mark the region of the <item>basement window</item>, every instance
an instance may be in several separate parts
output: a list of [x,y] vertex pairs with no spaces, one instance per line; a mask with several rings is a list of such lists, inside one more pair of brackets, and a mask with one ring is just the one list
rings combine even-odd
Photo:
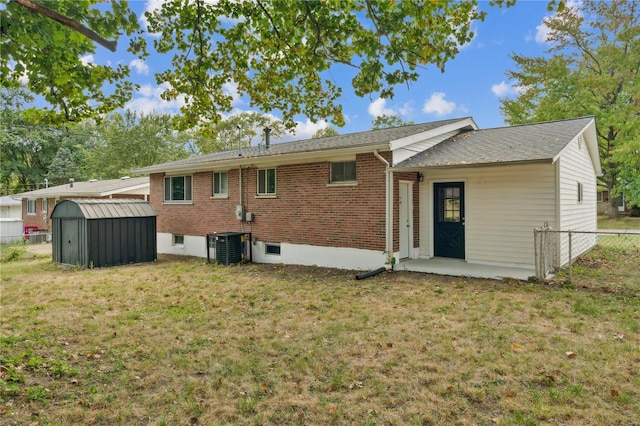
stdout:
[[266,245],[265,243],[265,255],[269,255],[280,256],[281,252],[281,248],[279,244],[271,244],[267,243]]
[[173,237],[173,245],[176,246],[184,246],[184,235],[178,235],[174,234]]

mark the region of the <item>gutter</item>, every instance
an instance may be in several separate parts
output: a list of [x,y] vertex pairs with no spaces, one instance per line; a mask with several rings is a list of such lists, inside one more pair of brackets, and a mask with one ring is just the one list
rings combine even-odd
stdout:
[[386,181],[385,190],[385,242],[386,264],[391,266],[393,268],[392,258],[393,260],[393,206],[392,202],[393,198],[393,172],[389,163],[385,158],[380,155],[377,149],[372,152],[385,166]]

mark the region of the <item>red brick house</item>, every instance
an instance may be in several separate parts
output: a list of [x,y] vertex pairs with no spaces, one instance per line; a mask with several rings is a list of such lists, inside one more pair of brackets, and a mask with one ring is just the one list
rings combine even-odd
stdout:
[[313,265],[353,269],[371,269],[394,264],[398,268],[422,270],[411,260],[454,259],[453,274],[462,264],[489,265],[495,272],[500,267],[521,268],[510,276],[533,275],[533,229],[547,222],[556,227],[566,226],[596,230],[596,175],[601,172],[595,137],[595,122],[593,117],[480,131],[470,117],[300,141],[221,152],[138,169],[133,172],[150,175],[150,202],[157,211],[158,252],[207,257],[206,234],[217,232],[251,232],[253,261]]
[[29,229],[45,232],[51,232],[50,216],[56,204],[60,201],[66,199],[95,198],[130,198],[147,200],[150,186],[148,177],[140,177],[134,178],[124,177],[119,179],[103,180],[92,180],[84,182],[70,182],[70,183],[12,195],[12,199],[22,199],[22,216],[26,234]]

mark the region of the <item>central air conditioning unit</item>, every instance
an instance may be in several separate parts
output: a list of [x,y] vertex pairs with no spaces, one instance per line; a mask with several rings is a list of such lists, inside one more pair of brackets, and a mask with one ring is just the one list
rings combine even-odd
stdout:
[[228,265],[231,264],[239,263],[242,259],[244,251],[243,248],[243,233],[231,232],[215,234],[215,251],[216,261],[220,264]]

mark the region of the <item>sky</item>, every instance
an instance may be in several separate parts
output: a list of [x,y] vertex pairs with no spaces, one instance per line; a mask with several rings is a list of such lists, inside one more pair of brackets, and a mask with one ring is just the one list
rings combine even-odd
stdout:
[[[488,12],[484,22],[475,22],[472,27],[475,35],[471,42],[461,47],[460,53],[445,65],[445,72],[441,73],[435,66],[429,66],[421,72],[420,78],[409,86],[403,85],[396,86],[394,99],[383,99],[376,96],[360,98],[354,94],[349,77],[339,70],[332,70],[331,77],[344,89],[341,100],[347,125],[336,129],[342,134],[368,130],[374,118],[382,114],[399,116],[403,120],[418,123],[461,117],[472,116],[480,128],[500,127],[505,125],[500,109],[499,99],[514,96],[518,90],[506,76],[506,71],[515,67],[510,55],[514,53],[529,56],[541,56],[549,47],[546,41],[546,27],[542,20],[551,14],[547,9],[548,0],[519,0],[515,6],[508,8],[491,7],[488,2],[481,2],[479,8]],[[126,43],[120,40],[118,52],[112,53],[99,46],[94,54],[81,59],[86,62],[103,64],[126,63],[131,66],[131,79],[141,85],[140,89],[125,108],[146,113],[177,113],[183,100],[165,102],[159,96],[166,88],[156,85],[154,73],[165,70],[170,56],[150,56],[144,62],[136,59],[126,52]],[[295,136],[288,136],[288,140],[309,138],[319,129],[331,124],[324,121],[313,123],[303,116],[298,116]],[[250,110],[249,101],[236,93],[233,83],[227,83],[223,89],[234,98],[232,114]],[[130,5],[145,26],[143,12],[158,7],[162,0],[130,0]],[[268,112],[277,117],[278,112]]]

